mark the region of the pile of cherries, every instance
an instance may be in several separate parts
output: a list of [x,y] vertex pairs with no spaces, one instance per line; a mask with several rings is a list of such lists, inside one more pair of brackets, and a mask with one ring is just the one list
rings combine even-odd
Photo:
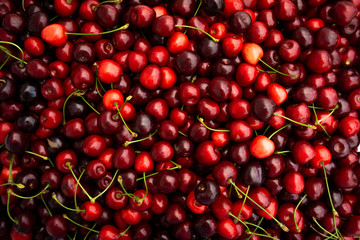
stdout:
[[200,239],[221,239],[354,240],[360,238],[360,162],[359,158],[360,100],[360,0],[103,0],[0,0],[0,236],[1,240],[92,239],[108,240],[131,239],[181,240]]

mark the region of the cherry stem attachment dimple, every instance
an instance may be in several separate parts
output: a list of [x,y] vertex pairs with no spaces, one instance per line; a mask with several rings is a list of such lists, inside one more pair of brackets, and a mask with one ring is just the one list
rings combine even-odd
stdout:
[[210,127],[205,124],[204,119],[198,116],[197,119],[198,117],[199,122],[203,125],[208,129],[211,131],[226,132],[230,132],[230,130],[226,129],[215,129]]
[[63,214],[63,218],[78,226],[87,230],[92,231],[90,232],[100,233],[99,231],[91,229],[78,223],[71,219],[65,214]]
[[101,35],[112,33],[118,31],[127,29],[129,27],[129,23],[126,24],[118,28],[111,30],[103,32],[97,33],[79,33],[65,32],[65,35],[73,35],[84,36]]
[[205,34],[209,37],[215,42],[219,42],[220,40],[214,37],[205,31],[201,29],[191,26],[187,25],[175,25],[175,27],[181,27],[188,28],[192,29],[197,30]]
[[317,129],[316,126],[305,124],[299,122],[289,118],[280,114],[276,113],[273,114],[276,116],[278,116],[283,118],[289,121],[299,125],[302,126],[314,129]]
[[148,136],[141,139],[139,139],[131,141],[127,141],[122,145],[125,147],[129,146],[131,144],[143,141],[155,135],[158,131],[159,130],[155,130],[153,133]]
[[280,74],[284,76],[293,77],[297,77],[297,75],[291,75],[283,73],[279,71],[272,67],[263,60],[260,58],[257,59],[267,67],[269,68],[276,73]]
[[[262,210],[270,216],[271,216],[272,219],[280,226],[283,231],[288,232],[289,230],[285,225],[278,220],[265,209],[258,204],[257,202],[252,199],[253,198],[248,197],[249,200]],[[232,180],[233,179],[229,179],[229,183],[233,185],[235,189],[237,189],[241,194],[245,195],[245,193],[238,187],[236,185]]]

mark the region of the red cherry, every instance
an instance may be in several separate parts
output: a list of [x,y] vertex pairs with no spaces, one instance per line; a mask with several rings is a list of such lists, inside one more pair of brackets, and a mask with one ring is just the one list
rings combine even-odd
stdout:
[[123,74],[123,70],[119,63],[118,63],[113,60],[107,59],[99,62],[97,66],[97,75],[100,81],[104,82],[105,83],[114,83],[119,81],[120,80],[120,76]]
[[187,36],[184,33],[180,32],[175,32],[168,40],[167,44],[167,48],[170,53],[175,54],[182,52],[182,51],[187,49],[189,45],[189,40]]
[[93,221],[99,219],[103,213],[103,209],[101,205],[100,204],[96,202],[92,203],[90,201],[86,201],[80,208],[82,210],[86,210],[79,213],[84,220],[89,221]]
[[332,157],[330,152],[326,147],[321,145],[318,145],[314,147],[315,152],[315,156],[310,162],[311,166],[312,166],[315,168],[320,168],[322,167],[322,163],[325,165],[329,164],[331,161],[331,159]]
[[283,103],[287,98],[287,92],[285,88],[279,84],[275,83],[273,83],[269,85],[267,89],[267,96],[273,100],[277,104],[275,105],[279,105]]
[[237,228],[235,224],[232,220],[233,219],[224,219],[226,220],[218,221],[216,229],[218,234],[226,239],[234,239],[237,233]]
[[242,51],[242,55],[245,61],[250,64],[255,65],[256,65],[263,56],[264,55],[263,50],[258,44],[249,42],[243,45]]
[[196,214],[200,214],[204,213],[208,206],[200,204],[197,200],[196,200],[194,191],[191,191],[188,195],[186,199],[186,202],[187,206],[191,211],[192,212]]
[[111,110],[115,110],[120,109],[124,101],[123,95],[122,94],[119,90],[113,89],[111,89],[106,92],[103,97],[103,103],[106,109]]
[[222,49],[224,53],[227,57],[234,57],[238,55],[242,49],[243,47],[243,42],[242,38],[234,34],[227,34],[222,41]]
[[105,225],[101,227],[100,231],[99,236],[98,235],[99,240],[119,240],[120,230],[115,227],[116,226],[110,225]]
[[338,128],[341,134],[346,137],[351,137],[355,135],[359,132],[360,128],[360,122],[358,118],[350,116],[347,116],[341,120],[338,126]]
[[65,33],[67,32],[67,30],[63,25],[59,24],[51,24],[44,28],[41,33],[41,38],[45,41],[51,45],[58,47],[64,46],[67,41],[68,37]]
[[265,136],[263,135],[259,135],[253,139],[250,145],[250,153],[255,157],[259,159],[267,158],[273,154],[275,150],[275,146],[274,142]]
[[291,171],[287,173],[286,174],[283,179],[284,188],[290,193],[293,194],[299,194],[304,191],[305,184],[303,176],[298,172]]

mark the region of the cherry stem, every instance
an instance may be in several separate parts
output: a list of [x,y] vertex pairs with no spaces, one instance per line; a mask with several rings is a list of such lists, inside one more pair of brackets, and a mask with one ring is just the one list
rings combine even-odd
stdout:
[[98,82],[100,82],[97,76],[97,66],[96,61],[93,65],[95,69],[96,76],[95,77],[95,86],[96,90],[99,95],[99,96],[103,97],[103,96],[100,92],[98,86],[99,84],[104,91],[105,93],[105,90],[101,84]]
[[99,231],[91,229],[78,223],[71,219],[65,214],[63,214],[63,218],[78,226],[87,230],[92,231],[90,232],[100,233]]
[[137,202],[139,206],[140,206],[148,194],[148,189],[147,185],[145,172],[143,172],[144,185],[146,190],[146,192],[144,196]]
[[5,186],[15,186],[19,188],[20,189],[26,188],[25,187],[23,184],[19,183],[8,182],[8,183],[1,184],[0,187]]
[[90,198],[91,203],[94,203],[96,199],[103,195],[111,186],[113,183],[119,171],[119,169],[117,169],[115,173],[114,174],[114,175],[111,181],[105,189],[95,197],[91,199]]
[[23,63],[27,64],[28,63],[23,60],[17,57],[12,54],[11,54],[9,50],[2,46],[0,46],[0,49],[8,55],[8,57],[3,64],[4,65],[5,65],[9,58],[10,57],[11,57],[21,62],[20,65],[22,67],[24,66]]
[[197,119],[198,117],[199,122],[203,125],[208,129],[211,131],[226,132],[230,132],[230,130],[226,129],[215,129],[208,126],[204,123],[204,119],[198,116]]
[[291,151],[289,150],[285,150],[283,151],[277,151],[276,154],[281,155],[288,154],[286,153],[291,153]]
[[92,7],[93,10],[96,11],[98,7],[102,5],[102,4],[113,3],[120,3],[123,1],[121,0],[109,0],[101,2],[95,6]]
[[159,130],[155,130],[153,133],[148,136],[141,139],[139,139],[131,141],[127,141],[122,145],[125,147],[129,146],[131,144],[143,141],[155,135],[158,131]]
[[83,240],[86,240],[89,235],[93,230],[97,224],[96,222],[93,226],[88,232],[85,236]]
[[43,197],[43,193],[41,193],[40,196],[42,201],[50,216],[51,218],[52,216],[52,214],[44,199]]
[[4,51],[6,49],[1,48],[1,51],[2,49],[6,54],[7,52],[7,57],[5,61],[4,61],[0,67],[0,70],[4,67],[10,58],[10,55],[8,54],[9,52],[8,51]]
[[245,222],[240,219],[232,213],[231,212],[227,213],[236,220],[243,224],[247,229],[249,232],[250,230],[250,229]]
[[[172,162],[175,166],[171,168],[167,169],[168,170],[172,170],[181,169],[181,165],[177,164],[174,162]],[[150,174],[145,176],[146,178],[157,175],[159,172],[154,172],[156,173],[152,173]],[[142,178],[137,178],[136,181],[139,181],[144,179],[144,177],[140,177]]]
[[180,131],[178,131],[180,135],[181,134],[183,136],[188,137],[186,134]]
[[[248,197],[248,199],[252,202],[258,207],[270,216],[271,216],[272,219],[281,227],[283,231],[287,232],[290,230],[287,227],[273,216],[265,209],[258,204],[257,202],[252,199],[253,198]],[[231,180],[233,179],[229,179],[230,184],[232,184],[235,188],[236,189],[241,192],[242,195],[246,195],[245,194],[241,189],[236,186],[236,184]]]
[[196,16],[198,14],[198,10],[199,11],[203,1],[201,0],[200,1],[196,10],[193,16]]
[[305,127],[308,127],[313,129],[317,129],[316,126],[304,124],[289,118],[285,116],[281,115],[277,113],[274,113],[275,116],[278,116],[283,118],[289,121]]
[[299,207],[301,203],[307,196],[307,194],[305,194],[300,200],[295,208],[293,216],[296,229],[299,234],[301,231],[298,226],[296,219],[296,212]]
[[69,95],[65,100],[63,106],[62,113],[63,111],[63,125],[67,124],[66,123],[65,112],[65,107],[69,99],[74,95],[79,94],[77,93],[84,94],[85,94],[85,91],[81,90],[76,90],[70,94]]
[[286,76],[291,77],[297,77],[297,75],[292,75],[283,73],[279,71],[272,67],[263,60],[260,58],[257,59],[267,67],[269,68],[276,73]]
[[136,202],[139,198],[135,195],[131,193],[128,193],[126,189],[123,184],[123,179],[121,175],[119,175],[117,180],[122,188],[124,192],[124,194],[130,198],[136,200]]
[[335,229],[335,231],[338,237],[341,239],[341,238],[338,231],[336,224],[336,216],[339,216],[337,212],[334,207],[332,199],[328,182],[325,166],[323,161],[321,162],[324,174],[324,177],[327,190],[330,204],[332,209],[334,225]]
[[285,125],[282,127],[278,129],[274,132],[268,137],[270,139],[276,134],[287,127],[291,125],[292,124],[288,124],[286,125]]
[[13,218],[12,217],[10,213],[10,198],[11,194],[9,193],[8,192],[7,207],[7,214],[11,221],[15,223],[16,224],[18,224],[18,221]]
[[265,135],[269,129],[270,127],[270,126],[269,124],[265,130],[262,135],[264,135],[265,137]]
[[264,218],[262,217],[258,224],[255,228],[253,232],[247,233],[251,235],[245,240],[250,240],[255,233],[256,235],[256,232],[258,228],[262,222]]
[[131,225],[129,225],[124,231],[119,234],[119,236],[120,238],[124,236],[129,229],[131,228]]
[[80,212],[85,212],[85,210],[76,209],[70,208],[62,204],[57,198],[55,192],[54,194],[53,192],[52,197],[60,206],[69,211]]
[[50,19],[50,22],[54,21],[55,19],[59,17],[59,15],[58,15],[54,16],[54,17]]
[[[318,227],[329,235],[333,236],[332,237],[336,239],[337,237],[337,236],[327,230],[319,224],[315,217],[312,218],[315,223]],[[318,231],[317,232],[313,226],[313,228],[317,233]],[[324,236],[327,237],[329,236]]]
[[124,30],[128,28],[129,27],[129,23],[126,24],[118,28],[111,30],[103,32],[97,33],[78,33],[66,32],[65,35],[73,35],[84,36],[101,35],[112,33],[120,30]]
[[9,168],[9,172],[8,183],[13,183],[13,178],[12,173],[13,163],[15,155],[16,154],[12,154],[10,160]]
[[[268,235],[265,236],[267,237],[271,237],[271,235],[263,228],[259,225],[257,225],[253,223],[245,221],[244,222],[244,223],[249,225],[252,226],[256,227],[261,230]],[[261,236],[259,235],[261,234],[256,233],[253,234]],[[250,229],[248,229],[249,231],[250,233]],[[275,239],[277,239],[276,237]]]
[[25,0],[22,0],[22,7],[24,12],[26,12],[25,5]]
[[67,165],[70,171],[77,183],[84,192],[86,196],[87,195],[90,201],[92,198],[84,188],[81,184],[73,171],[71,167],[71,163],[69,162],[67,162],[66,165],[66,167]]
[[26,151],[24,152],[38,157],[44,159],[42,160],[47,160],[50,159],[46,156],[41,155],[30,151]]
[[118,103],[115,103],[116,105],[116,109],[117,107],[118,114],[120,117],[123,123],[128,130],[131,134],[132,136],[136,138],[138,135],[138,134],[134,132],[130,129],[126,123],[126,122],[122,116],[121,111],[120,113],[121,107],[120,110],[117,104]]
[[[23,65],[23,63],[27,64],[28,63],[24,61],[24,53],[23,51],[18,45],[11,42],[5,41],[0,41],[0,44],[8,44],[14,46],[20,51],[22,55],[22,59],[18,59],[18,58],[14,56],[9,53],[8,54],[14,58],[20,60]],[[2,48],[4,48],[3,46]],[[21,66],[23,66],[22,64]]]
[[21,196],[15,193],[10,189],[8,189],[8,193],[12,195],[21,199],[31,199],[35,198],[39,196],[47,190],[50,186],[48,183],[43,190],[42,190],[38,193],[32,196],[27,197],[23,196]]
[[314,103],[311,105],[313,106],[313,110],[315,118],[315,124],[317,124],[322,128],[324,132],[327,136],[328,138],[332,138],[331,137],[327,132],[325,128],[320,122],[318,119],[316,111],[314,107]]
[[248,197],[248,193],[250,189],[250,186],[248,186],[246,191],[245,196],[243,200],[242,206],[237,217],[240,217],[241,214],[247,198]]
[[334,108],[330,109],[326,109],[321,107],[316,106],[315,107],[313,103],[312,105],[308,105],[309,108],[317,109],[322,110],[326,110],[331,111],[335,109],[335,110],[339,108],[339,107],[337,104]]
[[78,96],[92,109],[92,110],[99,115],[100,115],[100,112],[97,111],[85,98],[81,95]]
[[[77,194],[76,194],[78,186],[78,183],[76,183],[75,190],[74,199],[74,203],[75,209],[79,209],[78,205],[77,204]],[[85,169],[83,169],[79,177],[79,181],[80,181],[82,177],[85,172]]]
[[247,230],[247,234],[251,234],[251,236],[254,235],[261,237],[268,238],[276,240],[281,240],[277,238],[270,235],[267,235],[254,232],[248,231]]
[[197,30],[205,34],[209,37],[215,42],[219,42],[220,40],[216,38],[215,38],[211,35],[205,31],[201,29],[191,26],[187,25],[175,25],[175,27],[181,27],[188,28],[192,29]]
[[262,69],[256,68],[258,71],[263,72],[276,74],[276,72],[274,71],[267,71]]

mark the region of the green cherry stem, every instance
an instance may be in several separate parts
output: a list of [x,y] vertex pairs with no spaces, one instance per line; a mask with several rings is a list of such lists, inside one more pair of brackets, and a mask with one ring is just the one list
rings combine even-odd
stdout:
[[242,206],[237,217],[240,217],[241,214],[244,206],[247,199],[249,190],[250,190],[250,186],[248,186],[246,191],[245,196],[243,200]]
[[193,16],[196,16],[198,13],[203,2],[202,0],[200,0],[200,1],[196,10]]
[[2,48],[0,49],[3,50],[6,54],[7,52],[7,57],[0,67],[0,70],[4,67],[10,58],[9,52],[8,51],[4,51],[6,50]]
[[[174,167],[167,169],[168,170],[172,170],[181,169],[181,165],[176,164]],[[156,173],[152,173],[150,174],[145,176],[146,178],[157,175],[159,172],[154,172]],[[144,177],[140,177],[142,178],[137,178],[136,181],[139,181],[144,179]]]
[[186,134],[180,131],[178,131],[180,135],[181,134],[183,136],[188,137]]
[[98,223],[95,223],[92,228],[88,231],[83,240],[86,240],[89,235],[93,230],[97,224]]
[[253,232],[249,233],[247,233],[251,235],[247,238],[246,239],[246,240],[250,240],[252,237],[256,232],[258,228],[258,226],[260,226],[264,218],[262,217],[258,224],[255,228]]
[[320,122],[331,116],[334,112],[335,110],[339,108],[339,107],[337,104],[331,111],[328,115],[318,121],[319,122]]
[[245,226],[248,231],[250,231],[250,229],[247,225],[247,223],[246,223],[233,214],[234,213],[229,212],[228,214],[232,217],[237,221],[241,223]]
[[127,29],[129,27],[129,23],[126,24],[118,28],[111,30],[103,32],[97,33],[79,33],[65,32],[65,35],[73,35],[84,36],[101,35],[112,33],[118,31]]
[[120,238],[124,236],[129,229],[131,228],[131,225],[129,225],[124,231],[119,234],[119,236]]
[[188,28],[192,29],[197,30],[205,34],[209,37],[215,42],[219,42],[220,40],[216,38],[215,38],[211,35],[205,31],[201,29],[191,26],[187,25],[175,25],[175,27],[181,27]]
[[265,137],[265,135],[270,128],[270,125],[268,125],[262,135],[264,135]]
[[313,129],[317,129],[316,126],[312,125],[310,125],[304,124],[289,118],[280,114],[276,113],[273,114],[276,116],[278,116],[283,118],[289,121],[305,127],[308,127]]
[[118,107],[117,103],[116,102],[116,106],[118,113],[118,114],[120,117],[123,123],[128,130],[131,134],[132,136],[136,138],[138,135],[138,134],[134,132],[130,129],[126,123],[126,122],[123,117],[120,111],[122,109]]
[[11,195],[8,191],[7,206],[7,214],[10,220],[16,224],[18,224],[18,221],[13,218],[12,217],[10,213],[10,199]]
[[[78,194],[74,194],[74,203],[75,209],[79,209],[77,202],[77,195]],[[85,172],[85,169],[83,169],[79,177],[79,181],[80,181],[82,177]],[[76,183],[75,190],[74,192],[76,193],[77,191],[78,185],[80,184]]]
[[276,74],[276,72],[274,71],[267,71],[262,69],[256,68],[258,71],[263,72]]
[[[265,233],[266,233],[267,238],[269,236],[271,236],[266,230],[259,225],[257,225],[253,223],[245,221],[243,222],[247,224],[248,224],[248,225],[256,227]],[[256,232],[255,234],[257,234]]]
[[22,0],[22,8],[24,12],[26,12],[25,5],[25,0]]
[[[9,55],[18,60],[21,61],[22,66],[21,64],[22,67],[24,63],[26,64],[28,63],[24,61],[24,53],[22,49],[16,44],[11,42],[4,41],[0,41],[0,44],[7,44],[11,45],[15,47],[20,51],[22,55],[22,59],[20,59],[14,56],[8,52]],[[4,48],[3,46],[2,48]]]
[[63,214],[63,218],[78,226],[87,230],[92,231],[90,232],[100,233],[99,231],[91,229],[78,223],[71,219],[65,214]]
[[44,199],[43,197],[43,193],[41,193],[40,196],[42,201],[50,216],[51,218],[52,216],[52,214]]
[[67,165],[72,175],[76,181],[77,183],[87,196],[89,199],[90,201],[92,198],[84,188],[79,181],[79,180],[76,176],[71,167],[71,163],[69,162],[67,162],[66,165],[66,167]]
[[23,184],[19,183],[8,182],[8,183],[1,184],[0,187],[5,186],[15,186],[19,188],[20,189],[26,188],[25,187]]
[[12,154],[10,160],[9,168],[9,172],[8,183],[13,183],[13,178],[12,173],[13,163],[15,154]]
[[101,2],[95,6],[92,7],[92,8],[95,12],[99,6],[100,7],[102,4],[113,3],[120,3],[123,1],[121,0],[107,0],[102,2]]
[[47,190],[50,186],[49,184],[45,186],[45,188],[38,193],[32,196],[27,197],[25,196],[21,196],[15,193],[10,189],[8,189],[8,193],[16,197],[23,199],[31,199],[35,198],[39,196]]
[[226,129],[215,129],[208,126],[204,123],[204,119],[198,116],[197,119],[198,117],[199,122],[203,125],[208,129],[211,131],[226,132],[230,132],[230,130]]
[[285,125],[282,127],[278,129],[274,132],[268,137],[270,139],[277,133],[284,129],[290,125],[292,124],[288,124],[286,125]]
[[259,58],[257,59],[267,67],[269,68],[276,73],[286,76],[291,77],[297,77],[297,75],[291,75],[283,73],[279,71],[272,67],[263,60]]
[[[313,109],[313,110],[315,118],[315,125],[317,124],[322,128],[324,132],[327,136],[328,138],[332,138],[331,137],[327,132],[325,128],[320,122],[318,119],[318,118],[315,108],[314,108]],[[312,105],[314,107],[314,102]]]
[[46,156],[41,155],[30,151],[26,151],[24,152],[38,157],[44,159],[42,160],[47,160],[50,159]]
[[81,95],[78,96],[92,109],[92,110],[99,115],[100,115],[100,112],[97,111],[85,98]]
[[80,212],[85,212],[85,210],[76,209],[70,208],[62,204],[57,198],[55,192],[54,194],[53,192],[52,197],[60,206],[69,211]]
[[64,126],[66,122],[65,113],[65,107],[68,101],[73,95],[77,95],[78,93],[83,94],[85,94],[85,91],[81,90],[76,90],[70,94],[69,95],[65,100],[63,106],[62,113],[63,111],[63,124]]
[[135,195],[131,193],[128,193],[126,189],[123,184],[123,179],[121,175],[119,175],[117,179],[117,180],[122,188],[122,191],[123,189],[125,195],[132,199],[136,200],[136,202],[139,198]]
[[279,155],[284,155],[288,153],[292,153],[291,152],[290,150],[285,150],[283,151],[276,151],[275,153]]
[[[248,197],[249,200],[262,210],[270,216],[271,216],[274,221],[281,227],[283,231],[287,232],[290,230],[287,227],[273,216],[265,209],[258,204],[257,202],[252,199],[253,198]],[[241,189],[236,186],[236,184],[231,180],[233,179],[229,179],[230,184],[232,184],[236,190],[237,189],[242,195],[246,195],[245,194]]]
[[139,139],[131,141],[127,141],[122,145],[125,147],[129,146],[131,144],[143,141],[155,135],[158,131],[159,130],[155,130],[153,133],[148,136],[141,139]]
[[321,162],[324,174],[324,176],[326,187],[328,194],[329,200],[331,207],[333,215],[333,219],[336,235],[341,239],[343,238],[341,238],[336,225],[336,216],[339,216],[337,212],[334,207],[332,199],[328,182],[325,166],[323,161]]
[[[337,237],[337,236],[327,230],[319,224],[315,217],[312,218],[312,219],[315,223],[321,230],[325,232],[329,235],[333,237],[335,240]],[[314,226],[313,229],[315,230]],[[329,236],[324,236],[327,237]],[[316,232],[318,232],[317,230]]]
[[100,193],[96,196],[90,199],[90,202],[92,203],[96,202],[94,201],[101,196],[110,188],[114,181],[118,173],[119,169],[117,169],[111,181],[105,189]]
[[295,208],[293,216],[296,229],[299,234],[301,231],[298,226],[297,222],[296,221],[296,212],[299,207],[301,203],[307,196],[307,194],[305,194],[300,200]]
[[276,240],[281,240],[277,238],[270,235],[267,235],[254,232],[248,231],[247,230],[247,234],[251,234],[251,236],[254,235],[261,237],[268,238]]
[[141,205],[144,200],[148,194],[148,189],[147,185],[145,172],[143,172],[143,176],[144,184],[146,191],[145,195],[140,199],[139,200],[138,202],[137,200],[138,205]]

